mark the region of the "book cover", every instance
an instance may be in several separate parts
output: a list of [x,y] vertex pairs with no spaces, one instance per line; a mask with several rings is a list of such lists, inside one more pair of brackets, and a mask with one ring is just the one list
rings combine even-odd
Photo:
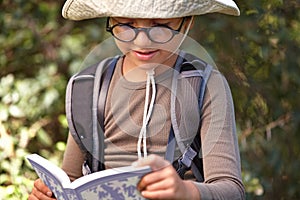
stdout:
[[136,167],[130,166],[110,169],[90,174],[79,178],[72,182],[63,170],[46,159],[36,154],[32,154],[26,157],[33,167],[37,174],[55,195],[58,200],[85,200],[108,199],[114,200],[119,199],[133,200],[144,199],[136,188],[137,184],[143,175],[144,175],[152,171],[149,166],[143,167]]

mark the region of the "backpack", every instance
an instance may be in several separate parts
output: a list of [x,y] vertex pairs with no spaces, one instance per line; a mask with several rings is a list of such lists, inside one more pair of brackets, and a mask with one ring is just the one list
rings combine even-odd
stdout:
[[[83,174],[88,174],[105,169],[104,162],[104,111],[105,103],[109,86],[117,61],[120,56],[116,56],[105,59],[98,63],[93,65],[76,74],[69,80],[66,92],[66,114],[71,134],[81,150],[85,155],[85,161],[83,165]],[[169,160],[173,165],[182,179],[187,171],[191,169],[198,182],[204,182],[203,167],[201,149],[201,138],[197,133],[191,144],[187,146],[181,142],[178,128],[171,119],[172,123],[165,155],[165,159]],[[198,133],[201,126],[201,112],[206,86],[213,67],[200,59],[190,54],[181,51],[176,62],[172,86],[176,91],[177,83],[177,76],[184,71],[188,71],[193,76],[199,76],[201,79],[200,83],[198,101],[200,117],[200,125],[198,128]],[[176,143],[183,154],[176,162],[173,162]],[[174,114],[175,95],[171,96],[171,116],[172,114],[172,108]]]

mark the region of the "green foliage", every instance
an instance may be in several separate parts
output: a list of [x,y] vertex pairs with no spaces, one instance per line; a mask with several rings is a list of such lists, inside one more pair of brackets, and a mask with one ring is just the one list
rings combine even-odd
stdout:
[[[300,167],[300,136],[298,132],[300,128],[300,77],[300,2],[296,0],[285,1],[279,0],[256,0],[244,1],[236,0],[242,12],[240,17],[233,17],[216,14],[211,14],[197,17],[191,36],[202,44],[214,59],[219,68],[228,80],[232,90],[235,103],[237,126],[241,152],[243,177],[248,199],[300,199],[300,175],[297,171]],[[0,199],[26,199],[36,176],[23,157],[29,153],[36,152],[59,164],[64,150],[67,133],[67,125],[64,113],[64,98],[66,83],[70,75],[78,70],[83,59],[95,45],[99,44],[105,37],[104,26],[104,19],[86,20],[82,22],[72,22],[61,18],[62,1],[19,0],[15,1],[2,0],[0,6],[0,23],[1,27],[0,38],[0,154]]]
[[300,139],[299,130],[300,102],[298,97],[300,93],[300,61],[299,57],[300,21],[300,2],[295,0],[291,1],[270,0],[270,1],[253,0],[249,1],[236,1],[242,10],[240,18],[232,17],[225,17],[218,15],[209,15],[201,17],[197,20],[195,27],[200,27],[201,31],[199,41],[212,52],[219,68],[228,80],[232,90],[235,105],[242,162],[243,177],[246,188],[248,199],[299,199],[300,175],[296,170],[299,165],[299,145]]
[[24,158],[28,153],[37,152],[48,157],[55,162],[60,163],[64,146],[59,141],[65,141],[67,133],[67,129],[61,126],[59,121],[65,121],[62,119],[58,119],[64,109],[63,101],[66,82],[66,77],[61,73],[60,62],[56,53],[57,38],[58,32],[57,13],[61,6],[56,3],[49,3],[34,1],[15,1],[13,2],[3,1],[1,5],[0,22],[1,26],[0,42],[1,46],[0,63],[0,137],[0,159],[1,163],[0,172],[0,199],[27,199],[28,194],[31,190],[36,175],[28,165]]
[[[58,120],[54,120],[58,110],[62,110],[60,99],[62,98],[60,94],[64,91],[66,82],[57,73],[57,66],[52,64],[42,69],[37,73],[35,78],[16,79],[13,74],[9,74],[0,78],[0,104],[1,108],[0,117],[0,132],[1,136],[0,141],[0,157],[1,163],[0,174],[0,199],[26,199],[29,190],[32,186],[32,180],[37,177],[30,169],[23,158],[30,152],[36,152],[52,157],[52,159],[56,158],[57,162],[61,159],[63,147],[58,139],[65,139],[62,135],[58,137],[51,127],[59,125]],[[66,134],[66,130],[61,129],[60,132]],[[58,147],[53,149],[54,144]],[[50,152],[55,155],[50,156]]]

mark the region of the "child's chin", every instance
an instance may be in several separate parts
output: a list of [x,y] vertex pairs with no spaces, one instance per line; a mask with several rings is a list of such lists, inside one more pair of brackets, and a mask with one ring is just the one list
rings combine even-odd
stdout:
[[144,63],[146,64],[141,64],[138,66],[139,68],[144,70],[147,71],[152,70],[153,68],[153,70],[161,64],[157,63]]

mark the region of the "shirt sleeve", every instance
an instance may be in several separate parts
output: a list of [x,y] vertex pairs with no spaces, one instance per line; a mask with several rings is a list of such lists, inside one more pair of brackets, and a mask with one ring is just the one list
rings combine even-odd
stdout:
[[239,150],[237,137],[233,102],[230,89],[226,80],[219,72],[214,70],[208,82],[204,99],[201,131],[202,151],[204,175],[204,183],[195,183],[200,193],[201,200],[220,199],[245,199],[245,193],[243,184],[241,178],[241,170]]
[[69,177],[71,181],[73,181],[82,176],[82,165],[84,161],[84,156],[82,152],[77,144],[73,138],[71,134],[69,134],[68,137],[66,148],[64,155],[62,166],[62,169],[66,172]]

